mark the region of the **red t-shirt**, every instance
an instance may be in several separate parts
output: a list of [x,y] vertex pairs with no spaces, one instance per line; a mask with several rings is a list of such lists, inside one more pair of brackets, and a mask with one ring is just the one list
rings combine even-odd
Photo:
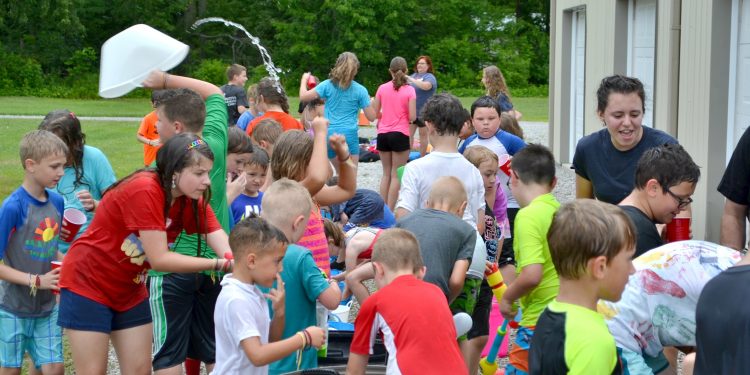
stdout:
[[264,119],[269,118],[273,119],[279,122],[284,132],[291,130],[304,130],[303,126],[301,125],[299,121],[290,115],[284,112],[268,111],[264,113],[264,115],[256,118],[251,121],[247,128],[247,134],[251,135],[258,123]]
[[[378,291],[365,301],[357,316],[350,352],[362,355],[369,355],[378,332],[382,331],[385,344],[389,354],[395,361],[389,361],[387,373],[416,374],[467,374],[468,370],[461,355],[457,342],[455,325],[444,294],[438,287],[420,280],[411,275],[403,275],[396,278],[388,285]],[[395,365],[399,368],[389,368]]]
[[[205,215],[199,213],[198,217],[205,220],[200,229],[196,227],[191,200],[184,196],[177,198],[169,211],[169,219],[164,218],[164,206],[165,198],[155,173],[141,172],[105,194],[98,207],[94,219],[86,232],[73,243],[64,259],[59,286],[103,304],[117,311],[125,311],[142,302],[147,296],[145,285],[147,271],[150,267],[138,236],[140,230],[165,231],[170,245],[183,229],[188,233],[211,233],[221,228],[210,206],[206,205]],[[201,199],[197,207],[204,207]]]

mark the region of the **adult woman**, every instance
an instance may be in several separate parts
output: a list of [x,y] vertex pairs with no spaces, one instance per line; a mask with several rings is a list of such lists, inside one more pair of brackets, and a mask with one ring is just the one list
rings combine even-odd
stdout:
[[[105,190],[116,181],[113,170],[107,158],[99,149],[85,144],[85,135],[82,131],[79,119],[70,111],[63,109],[52,111],[47,114],[39,126],[39,130],[47,130],[53,133],[63,140],[68,147],[68,152],[64,175],[57,184],[56,190],[64,197],[65,209],[73,208],[78,209],[86,214],[87,222],[83,224],[77,235],[78,238],[85,232],[94,217],[94,213]],[[59,241],[59,249],[64,255],[74,239],[70,238],[68,242]]]
[[389,70],[392,80],[381,85],[378,89],[372,106],[380,118],[377,125],[377,147],[381,160],[383,172],[380,184],[380,194],[391,209],[394,209],[398,195],[400,185],[397,173],[397,169],[407,163],[409,157],[410,147],[409,126],[416,118],[416,92],[412,86],[407,85],[407,67],[405,59],[401,57],[396,57],[391,60]]
[[[370,99],[366,88],[354,80],[360,65],[356,55],[350,52],[344,52],[339,55],[334,66],[329,75],[329,79],[322,82],[309,91],[306,84],[311,73],[307,72],[302,75],[299,92],[300,101],[307,102],[320,98],[325,99],[325,117],[331,122],[327,132],[329,136],[337,133],[345,136],[353,161],[357,165],[359,158],[358,117],[360,109],[364,110],[366,117],[371,121],[375,120],[376,114],[370,104]],[[328,151],[328,158],[338,167],[338,162],[335,157],[335,152],[329,146]]]
[[643,153],[650,148],[668,143],[677,143],[676,139],[662,131],[642,126],[645,97],[644,85],[636,78],[614,75],[603,79],[597,92],[597,114],[607,128],[584,137],[578,142],[573,160],[573,167],[576,173],[576,198],[594,198],[617,205],[633,190],[636,164]]
[[433,72],[432,62],[430,56],[422,55],[417,58],[413,74],[407,77],[407,80],[411,86],[415,88],[416,92],[416,103],[417,119],[410,125],[410,145],[412,145],[415,131],[419,128],[420,155],[425,156],[428,142],[428,133],[424,123],[420,117],[420,113],[422,108],[429,98],[433,96],[437,88],[437,82]]
[[196,258],[169,251],[169,245],[181,231],[205,234],[207,243],[221,257],[229,251],[228,240],[208,203],[210,194],[209,172],[213,163],[213,154],[205,141],[193,134],[185,133],[174,136],[157,153],[157,168],[140,170],[114,184],[105,194],[99,205],[98,212],[87,232],[73,243],[65,259],[60,278],[61,293],[58,323],[65,328],[71,345],[76,372],[84,374],[105,373],[107,364],[108,344],[110,337],[117,353],[122,373],[150,373],[151,363],[152,320],[145,285],[146,273],[149,268],[167,272],[197,272],[207,270],[226,271],[232,266],[227,260]]
[[514,109],[506,82],[502,73],[497,66],[492,65],[484,68],[481,82],[482,82],[486,89],[486,94],[497,101],[503,113],[508,112],[512,114],[518,121],[522,116],[521,112]]

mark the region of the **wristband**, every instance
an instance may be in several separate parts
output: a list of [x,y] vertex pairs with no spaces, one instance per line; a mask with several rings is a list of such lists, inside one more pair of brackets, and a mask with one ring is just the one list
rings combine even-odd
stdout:
[[[226,260],[223,264],[221,268],[221,272],[225,273],[229,273],[231,271],[232,267],[232,261],[230,260]],[[218,262],[218,259],[217,260]]]
[[40,281],[39,275],[35,275],[35,279],[33,281],[32,279],[32,275],[33,274],[29,273],[29,278],[30,296],[35,297],[39,286],[41,283],[41,279]]
[[163,81],[163,89],[165,89],[167,88],[168,74],[169,73],[164,72]]
[[304,333],[307,339],[307,343],[305,349],[309,349],[312,345],[312,341],[311,334],[306,330],[308,329],[304,329],[302,332]]
[[215,264],[213,270],[216,271],[220,271],[219,261],[217,257],[215,260]]
[[300,349],[302,349],[301,350],[305,348],[307,341],[306,336],[300,331],[298,331],[297,334],[298,335],[301,337],[302,341],[302,345]]
[[344,162],[348,161],[351,157],[351,152],[349,152],[349,154],[345,157],[347,158],[338,158],[339,162]]

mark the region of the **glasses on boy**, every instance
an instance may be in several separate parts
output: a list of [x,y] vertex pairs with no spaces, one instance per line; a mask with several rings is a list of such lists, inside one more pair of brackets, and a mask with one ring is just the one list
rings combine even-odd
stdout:
[[678,202],[678,208],[681,210],[685,208],[694,201],[689,197],[687,198],[682,198],[672,192],[668,189],[663,190],[667,193]]

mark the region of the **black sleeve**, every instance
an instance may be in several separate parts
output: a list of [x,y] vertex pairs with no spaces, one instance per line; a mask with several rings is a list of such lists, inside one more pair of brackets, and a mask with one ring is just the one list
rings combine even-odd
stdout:
[[718,186],[717,190],[728,199],[738,204],[744,205],[748,205],[750,201],[748,195],[750,192],[750,126],[743,134],[738,143],[731,157],[721,181]]

